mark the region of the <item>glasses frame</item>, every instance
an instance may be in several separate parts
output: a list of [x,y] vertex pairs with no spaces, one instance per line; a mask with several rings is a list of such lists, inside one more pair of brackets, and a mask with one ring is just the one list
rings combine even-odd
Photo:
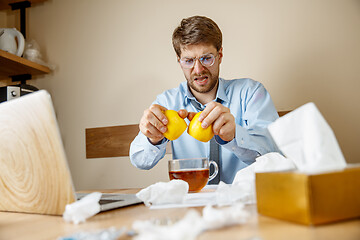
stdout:
[[[207,53],[209,54],[205,54],[199,57],[187,58],[183,58],[178,60],[179,63],[183,68],[190,69],[194,68],[196,61],[199,60],[200,64],[204,67],[209,67],[213,66],[218,55],[218,53],[215,55],[211,53]],[[209,65],[204,65],[203,62],[202,58],[206,57],[204,56],[209,56],[209,55],[213,56],[213,62]],[[193,60],[193,62],[192,66],[188,66],[184,65],[184,61],[191,59]]]

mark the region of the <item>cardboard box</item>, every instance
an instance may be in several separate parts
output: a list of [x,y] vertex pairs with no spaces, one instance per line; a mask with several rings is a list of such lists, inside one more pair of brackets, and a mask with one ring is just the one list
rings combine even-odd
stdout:
[[321,224],[353,218],[360,217],[360,165],[353,167],[349,167],[344,170],[311,175],[297,172],[278,172],[256,173],[256,183],[257,207],[260,214],[281,219],[309,225],[314,225]]

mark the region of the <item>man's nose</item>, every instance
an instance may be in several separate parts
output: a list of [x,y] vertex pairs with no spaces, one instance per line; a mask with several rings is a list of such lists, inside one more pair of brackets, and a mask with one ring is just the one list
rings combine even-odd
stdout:
[[201,63],[199,59],[196,59],[194,66],[194,72],[197,74],[201,74],[204,70],[205,69],[203,65]]

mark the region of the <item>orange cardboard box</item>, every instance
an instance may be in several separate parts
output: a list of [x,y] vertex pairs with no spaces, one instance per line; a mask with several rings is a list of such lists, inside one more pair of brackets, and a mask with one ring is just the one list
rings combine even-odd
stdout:
[[307,174],[296,172],[278,172],[256,173],[256,183],[257,205],[258,213],[263,215],[308,225],[315,225],[333,222],[348,219],[360,217],[360,165],[348,167],[343,170],[316,174]]

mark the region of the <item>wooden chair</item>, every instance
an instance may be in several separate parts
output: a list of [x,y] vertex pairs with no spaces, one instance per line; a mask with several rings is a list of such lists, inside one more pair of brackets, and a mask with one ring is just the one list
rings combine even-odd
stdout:
[[[89,128],[85,129],[86,141],[86,158],[97,158],[116,157],[129,156],[129,151],[130,145],[133,140],[138,133],[139,132],[139,128],[138,124],[133,124],[131,125],[113,126],[107,127]],[[286,114],[291,111],[279,111],[278,113],[280,117]],[[170,146],[167,150],[167,153],[171,151]]]

